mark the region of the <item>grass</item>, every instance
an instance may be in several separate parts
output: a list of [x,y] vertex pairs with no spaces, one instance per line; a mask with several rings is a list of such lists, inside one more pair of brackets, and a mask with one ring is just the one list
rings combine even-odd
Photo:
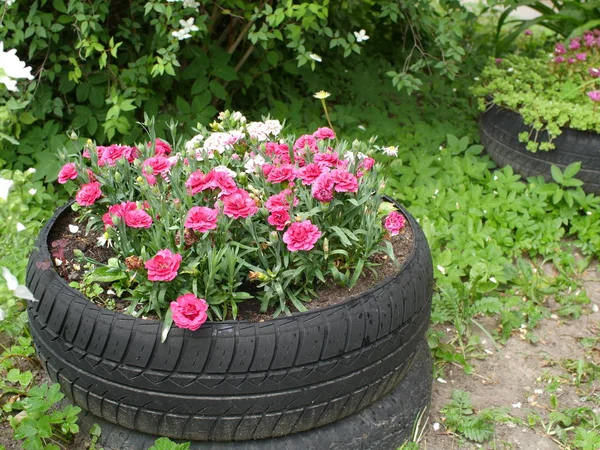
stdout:
[[[582,287],[581,272],[597,257],[600,250],[600,198],[584,194],[579,187],[568,187],[561,176],[558,183],[545,183],[541,178],[524,182],[508,168],[497,170],[478,144],[475,102],[468,89],[479,67],[476,59],[466,69],[468,74],[452,83],[431,77],[420,95],[406,96],[393,91],[372,68],[377,63],[366,58],[351,71],[338,75],[337,81],[353,96],[332,95],[331,118],[339,133],[354,137],[377,134],[385,144],[399,146],[399,156],[386,162],[391,179],[386,190],[409,208],[425,231],[433,253],[436,283],[432,323],[445,325],[430,332],[428,339],[436,360],[436,377],[443,376],[448,367],[460,366],[467,373],[472,372],[472,360],[482,354],[481,334],[500,348],[518,333],[534,343],[536,325],[554,313],[574,320],[586,311],[590,302]],[[2,382],[3,420],[10,421],[15,431],[14,439],[24,440],[24,448],[60,448],[77,432],[70,410],[55,409],[60,395],[39,382],[39,373],[22,305],[0,281],[1,306],[7,318],[0,322],[3,350],[0,356],[0,375],[6,380]],[[27,173],[2,171],[0,177],[16,180],[6,203],[0,199],[0,246],[15,250],[1,261],[23,284],[27,256],[43,221],[50,216],[55,206],[66,198],[50,186],[30,183]],[[564,448],[598,448],[600,419],[591,404],[576,410],[563,408],[557,399],[550,414],[532,416],[526,426],[543,430]],[[475,413],[467,393],[457,391],[443,413],[452,419],[446,425],[459,441],[487,442],[492,438],[494,425],[508,419],[503,411],[485,410]],[[276,105],[273,116],[290,116],[289,128],[321,125],[318,100],[310,98]],[[580,384],[588,384],[599,377],[599,367],[588,360],[558,363]],[[422,416],[416,426],[414,440],[418,441],[427,422]],[[500,323],[499,328],[486,329],[482,317],[488,316]],[[307,86],[315,91],[329,86],[317,86],[317,79],[308,79]],[[40,411],[60,411],[50,423]],[[179,448],[162,439],[155,448]],[[557,275],[549,277],[543,269],[552,265]],[[551,295],[558,305],[551,308],[547,300]],[[17,222],[25,225],[25,231],[17,232]],[[307,103],[308,114],[298,106]],[[575,248],[583,257],[573,257]],[[407,448],[419,448],[415,441]]]

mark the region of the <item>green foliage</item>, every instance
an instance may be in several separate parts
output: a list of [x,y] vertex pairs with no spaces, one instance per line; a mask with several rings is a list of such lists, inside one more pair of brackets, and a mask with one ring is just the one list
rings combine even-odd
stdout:
[[581,50],[573,50],[561,57],[568,58],[575,58],[575,53],[584,51],[589,56],[585,62],[565,63],[556,63],[543,52],[533,57],[519,55],[510,55],[500,61],[491,58],[481,74],[479,83],[473,88],[473,93],[479,100],[480,110],[486,110],[491,103],[519,113],[523,118],[524,123],[531,127],[531,131],[522,133],[519,137],[520,141],[527,143],[527,148],[534,152],[538,150],[550,150],[554,148],[553,140],[562,133],[562,127],[600,132],[600,125],[596,119],[596,103],[587,96],[587,92],[597,89],[600,84],[600,79],[591,76],[587,69],[600,65],[600,55],[596,48]]
[[147,450],[189,450],[190,446],[190,442],[178,444],[165,437],[161,437],[155,441],[154,445]]
[[[530,1],[517,0],[501,1],[487,1],[492,6],[500,6],[504,8],[500,15],[496,28],[496,56],[503,54],[524,31],[534,26],[541,26],[565,39],[580,35],[585,31],[600,26],[600,5],[597,1],[585,2],[574,0]],[[540,14],[532,19],[518,19],[511,15],[519,7],[525,5]]]
[[10,412],[21,411],[18,415],[9,417],[9,421],[14,430],[14,439],[23,440],[23,449],[28,450],[57,450],[61,448],[55,443],[57,438],[63,441],[71,440],[74,434],[78,433],[79,427],[76,422],[81,408],[69,405],[61,409],[56,408],[64,396],[60,391],[60,384],[54,384],[49,386],[45,383],[39,386],[32,387],[25,398],[18,400],[10,405]]
[[463,436],[472,441],[479,443],[485,442],[493,436],[494,432],[494,425],[493,414],[487,414],[485,410],[477,414],[474,412],[469,393],[462,391],[456,389],[453,393],[451,402],[439,411],[445,416],[444,426],[449,430]]
[[[111,4],[98,0],[83,2],[75,0],[36,0],[31,3],[6,5],[1,19],[0,38],[6,49],[15,48],[33,69],[35,80],[23,87],[19,94],[4,95],[0,103],[0,148],[12,168],[38,167],[38,178],[53,180],[58,169],[52,158],[53,151],[68,143],[72,130],[103,145],[113,141],[131,144],[142,137],[135,123],[143,120],[143,113],[156,117],[160,134],[169,118],[176,116],[182,129],[189,130],[198,123],[207,124],[220,108],[251,109],[306,96],[302,78],[314,71],[324,80],[323,70],[339,67],[342,59],[359,55],[364,46],[375,59],[384,61],[397,89],[418,90],[426,72],[455,78],[465,56],[463,23],[474,23],[470,14],[456,1],[441,3],[381,0],[348,3],[343,8],[326,0],[295,2],[291,0],[241,2],[236,0],[187,2],[126,2]],[[281,84],[294,85],[291,91],[282,91]],[[358,38],[361,28],[370,39]]]

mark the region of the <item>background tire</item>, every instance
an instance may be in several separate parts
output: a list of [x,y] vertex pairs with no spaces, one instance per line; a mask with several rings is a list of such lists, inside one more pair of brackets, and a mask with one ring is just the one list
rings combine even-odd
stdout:
[[370,405],[395,387],[406,374],[429,323],[433,280],[431,257],[423,232],[409,214],[403,210],[414,232],[414,248],[400,272],[360,295],[338,305],[263,322],[230,321],[206,323],[196,332],[174,328],[165,342],[160,342],[161,322],[144,320],[100,308],[69,286],[54,270],[48,248],[48,233],[64,207],[44,226],[28,265],[27,285],[39,302],[30,303],[28,309],[30,325],[38,353],[50,376],[76,404],[107,421],[145,433],[187,440],[228,441],[271,438],[304,431],[336,421]]
[[[550,151],[538,151],[534,153],[526,149],[526,144],[518,141],[518,134],[524,131],[528,132],[532,129],[525,125],[522,118],[518,113],[493,105],[480,118],[480,134],[481,142],[492,159],[500,168],[510,164],[514,171],[524,177],[537,176],[543,176],[546,181],[552,181],[550,169],[551,165],[555,165],[563,170],[570,164],[577,161],[582,161],[582,166],[576,177],[584,182],[583,188],[587,193],[600,194],[600,135],[596,133],[565,128],[560,136],[554,140],[556,148]],[[547,133],[541,133],[541,141],[547,140]]]

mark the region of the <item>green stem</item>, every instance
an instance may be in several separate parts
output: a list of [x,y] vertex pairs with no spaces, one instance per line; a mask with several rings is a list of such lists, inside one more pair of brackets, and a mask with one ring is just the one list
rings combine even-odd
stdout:
[[328,111],[326,104],[325,99],[321,99],[321,101],[325,114],[328,124],[331,130],[333,130],[336,135],[336,142],[339,143],[339,141],[337,137],[337,133],[335,133],[335,131],[329,116]]
[[565,94],[558,99],[560,100],[564,100],[567,98],[576,91],[586,87],[586,86],[590,85],[599,81],[599,79],[592,79],[578,86]]

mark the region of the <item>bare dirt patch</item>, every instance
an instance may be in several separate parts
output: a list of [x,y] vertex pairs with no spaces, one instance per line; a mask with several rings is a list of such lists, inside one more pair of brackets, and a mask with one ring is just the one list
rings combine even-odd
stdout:
[[[600,361],[600,348],[586,349],[581,343],[581,338],[596,338],[600,336],[600,313],[593,305],[600,306],[600,275],[595,267],[586,271],[583,276],[584,284],[591,302],[586,312],[578,319],[566,319],[555,316],[542,322],[533,332],[539,339],[538,343],[532,344],[525,340],[517,333],[497,352],[488,340],[484,345],[490,353],[486,359],[472,361],[475,371],[473,375],[466,375],[462,368],[451,366],[447,368],[443,380],[434,381],[430,419],[420,445],[425,450],[479,449],[549,450],[564,448],[539,425],[532,427],[497,423],[495,437],[486,444],[480,445],[460,439],[445,431],[440,410],[450,402],[453,391],[458,389],[469,393],[476,412],[486,408],[505,408],[513,416],[527,421],[528,413],[539,414],[547,424],[548,413],[553,409],[549,400],[552,393],[557,397],[559,409],[587,407],[600,411],[600,381],[577,384],[573,374],[566,370],[559,362],[567,360],[593,360],[597,365]],[[434,428],[435,423],[441,424],[437,432]],[[485,325],[493,327],[495,323],[491,321]],[[485,341],[486,337],[482,335],[481,340]],[[555,386],[559,379],[559,387]]]

